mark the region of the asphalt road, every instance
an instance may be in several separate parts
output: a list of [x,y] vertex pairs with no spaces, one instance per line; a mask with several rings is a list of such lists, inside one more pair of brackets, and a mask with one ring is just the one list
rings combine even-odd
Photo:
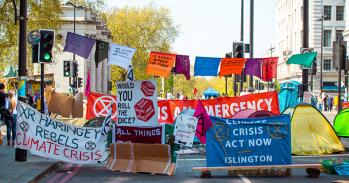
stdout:
[[[100,183],[105,182],[130,182],[134,183],[141,182],[143,183],[170,182],[176,183],[181,182],[189,183],[202,182],[216,182],[223,183],[228,182],[247,183],[251,182],[270,183],[274,182],[278,183],[285,182],[332,182],[338,180],[349,180],[349,176],[343,176],[327,174],[322,172],[319,178],[308,178],[305,169],[294,169],[291,176],[269,176],[265,177],[261,176],[232,176],[228,175],[227,171],[216,172],[212,172],[212,178],[208,178],[204,179],[200,178],[200,172],[195,172],[191,171],[191,167],[201,166],[205,166],[205,158],[201,155],[181,155],[177,165],[176,174],[173,176],[156,175],[144,174],[138,174],[117,172],[113,172],[107,169],[104,164],[96,165],[87,165],[79,166],[81,165],[64,164],[41,180],[40,182],[44,182],[51,183],[56,182],[60,183],[67,182],[77,183],[92,182]],[[335,158],[349,158],[349,154],[338,154],[340,155],[301,157],[293,157],[293,163],[319,163],[321,160]]]

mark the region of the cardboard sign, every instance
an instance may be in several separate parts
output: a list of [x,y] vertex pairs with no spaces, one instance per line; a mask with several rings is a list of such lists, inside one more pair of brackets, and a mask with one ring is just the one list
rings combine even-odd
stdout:
[[117,92],[117,115],[118,113],[117,124],[119,126],[157,126],[158,122],[157,117],[157,97],[156,82],[153,80],[146,80],[142,81],[116,82]]
[[188,113],[183,112],[176,118],[175,129],[174,128],[175,143],[185,146],[190,147],[192,147],[198,121],[198,119],[192,115],[191,115]]
[[163,53],[157,52],[151,52],[150,55],[149,62],[146,68],[146,72],[148,75],[161,76],[166,78],[169,77],[170,74],[173,66],[176,60],[176,55],[174,54]]
[[114,123],[113,128],[113,134],[112,132],[113,138],[113,142],[128,142],[135,143],[154,144],[163,144],[164,142],[164,131],[163,126],[153,127],[134,127],[120,126],[116,126]]
[[101,94],[92,92],[89,92],[87,99],[87,104],[86,119],[92,119],[98,117],[105,117],[109,114],[108,113],[110,106],[112,107],[112,120],[116,121],[117,117],[117,105],[116,96],[110,95]]
[[[237,97],[222,97],[214,99],[205,100],[201,100],[208,114],[211,116],[230,118],[238,111],[246,109],[265,110],[271,111],[275,114],[280,114],[279,107],[278,96],[277,92],[273,91],[274,92],[269,92],[259,93]],[[160,123],[164,123],[173,124],[176,116],[178,116],[182,110],[192,108],[190,109],[195,109],[199,100],[160,100],[158,102],[159,110],[158,108],[159,114],[158,119]]]
[[26,104],[19,101],[17,105],[18,116],[17,117],[17,128],[15,146],[17,148],[28,150],[35,155],[67,162],[81,164],[93,164],[105,161],[108,157],[107,138],[107,132],[111,121],[110,116],[105,119],[107,119],[104,124],[108,123],[108,125],[103,128],[97,128],[79,127],[63,123],[50,118],[46,115],[42,114]]
[[211,167],[228,166],[244,166],[267,165],[282,165],[291,164],[291,144],[290,119],[288,115],[262,118],[238,119],[233,119],[210,117],[214,125],[207,133],[206,154],[207,166]]
[[108,63],[110,64],[117,65],[125,69],[127,69],[131,63],[132,58],[136,50],[135,48],[132,48],[116,44],[111,44],[110,47],[108,57]]
[[131,143],[122,144],[118,143],[114,143],[110,145],[110,151],[111,157],[108,159],[107,168],[113,171],[130,172],[136,173],[140,172],[144,173],[145,172],[161,174],[172,175],[174,174],[175,164],[171,162],[171,151],[169,145],[157,144],[145,144]]

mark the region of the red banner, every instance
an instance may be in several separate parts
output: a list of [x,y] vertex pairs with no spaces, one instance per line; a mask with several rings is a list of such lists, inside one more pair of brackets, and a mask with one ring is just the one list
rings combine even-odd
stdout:
[[127,142],[137,143],[154,144],[162,144],[162,137],[163,133],[162,126],[156,127],[132,127],[120,126],[116,126],[115,131],[115,133],[113,133],[113,137],[116,141]]
[[112,106],[112,118],[115,122],[117,119],[117,103],[116,96],[110,95],[101,94],[97,93],[90,92],[88,95],[86,118],[87,119],[92,119],[98,117],[105,117],[109,114],[108,113],[110,106]]
[[[275,114],[280,114],[279,107],[278,96],[277,92],[274,91],[272,92],[259,93],[237,97],[224,97],[213,99],[206,100],[202,100],[202,104],[203,104],[208,114],[212,116],[227,118],[231,118],[236,112],[246,109],[265,110],[271,111]],[[190,108],[195,110],[198,100],[162,100],[158,102],[158,117],[159,123],[167,123],[172,124],[176,116],[184,109]]]

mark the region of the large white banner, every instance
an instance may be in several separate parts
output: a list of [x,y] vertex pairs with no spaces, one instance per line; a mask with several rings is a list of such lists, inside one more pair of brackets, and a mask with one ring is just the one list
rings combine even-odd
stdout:
[[107,116],[102,128],[97,128],[79,127],[63,123],[50,118],[49,116],[42,114],[28,105],[19,101],[17,107],[18,114],[16,127],[17,127],[15,147],[22,149],[29,150],[32,154],[62,161],[80,164],[93,164],[103,162],[108,158],[107,137],[107,133],[110,128],[111,115]]
[[108,60],[109,64],[115,65],[128,69],[129,65],[131,65],[131,61],[134,54],[136,50],[135,48],[132,48],[116,44],[111,44],[110,47],[108,55]]
[[116,83],[117,91],[117,124],[120,126],[158,126],[157,98],[157,94],[156,83],[154,80],[140,80],[136,81],[118,82]]
[[195,134],[197,126],[198,120],[198,119],[188,112],[187,111],[183,111],[179,116],[177,116],[175,123],[175,127],[174,131],[175,141],[176,144],[180,144],[184,146],[191,147],[192,147]]

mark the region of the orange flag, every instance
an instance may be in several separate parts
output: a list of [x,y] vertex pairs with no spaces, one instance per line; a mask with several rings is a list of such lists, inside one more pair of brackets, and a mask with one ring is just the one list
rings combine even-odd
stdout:
[[220,67],[219,76],[221,77],[225,75],[234,74],[241,74],[243,67],[246,61],[246,59],[244,58],[222,58]]
[[170,74],[173,66],[176,59],[176,55],[174,54],[163,53],[157,52],[151,52],[148,64],[146,68],[146,72],[148,75],[161,76],[166,78],[169,77]]

